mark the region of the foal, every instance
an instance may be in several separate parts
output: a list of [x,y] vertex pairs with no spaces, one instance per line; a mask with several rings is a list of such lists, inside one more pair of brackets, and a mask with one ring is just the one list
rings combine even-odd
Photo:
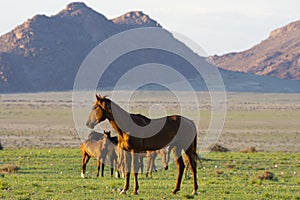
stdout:
[[147,151],[147,165],[146,172],[146,176],[147,178],[150,172],[150,177],[152,177],[152,174],[153,170],[156,170],[155,162],[155,158],[156,160],[158,154],[161,155],[162,159],[162,163],[164,167],[165,170],[168,170],[169,155],[167,149],[165,148],[162,149],[154,151]]
[[[110,163],[111,171],[111,176],[113,176],[114,165],[116,169],[116,175],[119,179],[120,176],[118,168],[119,167],[118,158],[118,149],[117,145],[118,141],[117,142],[117,137],[111,137],[111,132],[109,131],[104,131],[104,133],[103,134],[95,131],[92,131],[88,136],[88,140],[87,140],[83,143],[88,143],[89,147],[97,141],[98,143],[104,139],[102,138],[106,138],[106,143],[105,150],[101,149],[94,151],[90,150],[92,154],[91,153],[91,157],[93,157],[97,158],[97,157],[92,155],[98,155],[103,154],[102,157],[103,161],[102,162],[101,173],[101,177],[105,176],[104,175],[104,162],[106,157],[108,157]],[[99,168],[98,171],[97,176],[99,176]],[[87,160],[85,164],[87,164],[88,160]],[[100,165],[97,162],[97,166]]]
[[[107,136],[103,134],[103,138],[101,140],[97,140],[99,141],[89,139],[82,143],[80,146],[82,157],[82,168],[81,177],[84,178],[84,176],[86,169],[86,165],[91,157],[93,157],[97,159],[97,177],[99,177],[100,164],[105,162],[105,158],[106,158],[109,141],[107,140]],[[103,169],[101,175],[103,176]]]
[[[107,148],[107,156],[110,162],[111,173],[111,177],[113,176],[114,166],[116,170],[116,177],[119,178],[120,178],[120,174],[119,171],[120,165],[118,157],[119,153],[119,149],[117,145],[118,145],[118,139],[116,136],[112,137],[111,136],[111,132],[109,131],[104,131],[104,135],[106,135],[110,142]],[[102,174],[104,170],[104,164],[102,164]]]

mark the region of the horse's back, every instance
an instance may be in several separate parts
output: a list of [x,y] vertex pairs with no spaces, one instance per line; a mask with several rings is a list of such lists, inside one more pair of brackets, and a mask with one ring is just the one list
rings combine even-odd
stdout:
[[99,132],[93,131],[88,135],[88,140],[97,140],[95,141],[103,139],[103,134]]
[[100,152],[102,148],[103,144],[102,145],[102,140],[97,140],[99,141],[89,139],[85,141],[81,144],[81,147],[80,147],[82,151],[84,151],[91,156],[97,158],[99,157],[101,152]]

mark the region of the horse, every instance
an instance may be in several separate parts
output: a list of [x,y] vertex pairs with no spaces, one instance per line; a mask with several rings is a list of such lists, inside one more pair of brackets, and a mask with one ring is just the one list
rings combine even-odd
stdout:
[[[96,158],[97,162],[97,177],[99,177],[99,173],[101,161],[103,166],[104,164],[107,152],[109,142],[106,135],[104,135],[102,139],[97,141],[89,139],[83,142],[80,146],[82,157],[82,167],[81,176],[82,178],[86,177],[84,176],[86,169],[86,165],[91,157],[92,157]],[[103,170],[104,168],[102,166],[102,171],[101,175],[103,178]]]
[[159,150],[153,151],[147,151],[147,156],[146,154],[147,160],[146,177],[148,177],[149,173],[151,178],[153,170],[156,170],[155,161],[156,158],[158,154],[161,155],[162,159],[162,163],[164,167],[165,170],[168,170],[168,165],[169,159],[168,152],[166,148],[164,148]]
[[[119,178],[120,178],[119,170],[118,155],[117,157],[118,152],[117,143],[117,137],[111,137],[111,132],[109,131],[105,131],[102,133],[94,131],[92,131],[88,136],[88,141],[97,141],[102,140],[105,135],[106,137],[110,142],[108,142],[107,149],[106,157],[109,159],[111,170],[111,177],[113,176],[114,166],[116,170],[116,177]],[[101,173],[102,178],[104,175],[104,163],[102,162]]]
[[[117,146],[118,141],[117,137],[111,137],[111,132],[109,131],[104,131],[104,134],[108,136],[107,137],[111,143],[108,145],[107,154],[107,158],[109,159],[110,163],[111,173],[111,177],[113,177],[113,176],[114,166],[116,170],[116,177],[119,178],[120,178],[119,167],[120,169],[120,164],[118,160],[119,148]],[[102,172],[104,169],[104,165],[102,165]]]
[[[118,135],[118,147],[126,151],[125,155],[126,165],[125,183],[120,193],[125,195],[129,187],[131,160],[133,164],[134,180],[134,187],[133,194],[138,194],[138,188],[139,190],[137,167],[138,169],[137,157],[136,153],[141,153],[147,151],[152,151],[161,149],[169,145],[172,146],[173,153],[177,168],[178,174],[175,186],[171,193],[175,194],[179,191],[185,166],[181,154],[183,149],[189,161],[193,176],[193,194],[196,195],[198,187],[197,180],[197,162],[198,156],[196,152],[197,146],[197,134],[196,127],[193,121],[183,116],[177,115],[168,116],[156,119],[150,119],[140,114],[133,114],[129,113],[112,101],[104,96],[96,95],[96,100],[88,117],[86,124],[89,128],[93,129],[97,124],[107,119]],[[149,134],[153,134],[150,137]]]
[[147,151],[144,153],[139,153],[138,158],[138,172],[140,169],[142,175],[144,171],[144,158],[146,158],[146,177],[150,176],[149,175],[149,173],[151,178],[153,170],[156,171],[155,160],[156,159],[158,155],[160,155],[162,159],[162,163],[165,170],[168,170],[169,157],[168,152],[166,148],[164,148],[159,150],[153,151]]

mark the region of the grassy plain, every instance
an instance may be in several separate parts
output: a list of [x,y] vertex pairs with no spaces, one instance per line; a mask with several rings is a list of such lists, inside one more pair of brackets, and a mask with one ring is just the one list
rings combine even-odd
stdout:
[[[189,198],[200,199],[300,199],[300,94],[227,93],[226,118],[222,133],[219,138],[218,143],[230,149],[230,153],[211,153],[204,155],[208,160],[203,162],[203,166],[198,165],[199,196],[195,197],[191,196],[192,187],[192,179],[184,179],[181,190],[177,196],[169,194],[175,185],[176,172],[174,162],[168,171],[158,170],[152,179],[147,179],[140,174],[140,196],[120,196],[116,190],[122,187],[123,180],[107,177],[95,179],[95,162],[90,162],[88,166],[89,177],[85,179],[80,179],[80,155],[79,148],[80,140],[84,139],[75,129],[72,110],[71,92],[65,93],[49,93],[0,95],[0,139],[4,150],[0,151],[0,168],[9,163],[21,167],[18,172],[10,174],[0,174],[0,199],[125,199],[185,199]],[[131,100],[129,110],[154,117],[178,112],[178,103],[172,95],[159,92],[151,92],[151,94],[137,94]],[[208,93],[198,93],[199,104],[196,110],[187,93],[187,101],[182,104],[191,118],[201,116],[198,132],[200,145],[207,132],[211,115]],[[92,96],[80,103],[79,115],[85,120],[93,102]],[[271,180],[262,180],[257,177],[266,170],[273,172],[275,177]],[[239,150],[253,146],[260,152],[251,154],[240,153]],[[109,125],[104,123],[100,128],[104,129],[110,129]],[[121,106],[127,102],[120,102]]]
[[[105,177],[96,178],[95,173],[96,169],[94,161],[90,162],[87,169],[90,175],[85,179],[80,178],[80,154],[79,149],[75,148],[24,148],[18,149],[14,148],[5,150],[0,152],[2,163],[10,164],[14,164],[22,168],[16,173],[2,175],[0,179],[0,198],[3,199],[300,199],[300,153],[268,153],[264,152],[247,154],[235,152],[223,153],[211,153],[207,155],[207,161],[202,161],[202,166],[198,163],[199,196],[194,196],[190,195],[192,191],[192,179],[188,178],[184,178],[181,190],[177,195],[169,195],[174,186],[177,171],[174,163],[171,164],[168,171],[160,170],[154,173],[152,178],[145,178],[145,175],[139,175],[140,179],[140,188],[138,197],[130,194],[121,196],[117,192],[118,188],[122,188],[123,183],[123,179],[110,178],[108,167],[105,173]],[[261,180],[258,176],[266,170],[275,174],[272,180]],[[131,180],[131,187],[134,181]]]

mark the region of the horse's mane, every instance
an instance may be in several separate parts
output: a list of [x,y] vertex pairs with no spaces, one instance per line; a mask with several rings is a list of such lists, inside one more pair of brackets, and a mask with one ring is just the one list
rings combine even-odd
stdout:
[[145,123],[145,125],[148,125],[151,121],[152,120],[147,117],[141,114],[130,114],[130,115],[132,119],[132,120],[136,122],[137,117],[138,119],[142,119]]
[[106,96],[101,97],[102,99],[102,100],[106,101],[106,103],[110,104],[111,108],[113,106],[119,110],[120,111],[126,112],[126,113],[130,114],[130,115],[132,119],[135,123],[139,124],[139,121],[140,123],[142,119],[142,121],[144,126],[148,125],[149,123],[150,125],[151,119],[141,114],[137,114],[129,113],[122,108],[120,106],[110,99],[106,98]]

